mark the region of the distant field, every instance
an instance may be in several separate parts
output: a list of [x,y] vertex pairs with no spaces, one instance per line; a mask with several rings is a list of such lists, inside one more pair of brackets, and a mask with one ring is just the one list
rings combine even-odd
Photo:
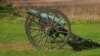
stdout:
[[[70,48],[60,50],[48,51],[44,51],[36,50],[33,48],[32,47],[30,44],[25,32],[24,26],[25,18],[24,19],[17,17],[18,18],[10,16],[8,14],[8,16],[1,18],[0,19],[0,56],[100,56],[100,48],[93,49],[89,50],[85,50],[78,52],[79,51],[74,51]],[[75,20],[71,20],[72,32],[76,33],[77,35],[82,36],[82,37],[87,39],[91,39],[97,42],[100,42],[100,25],[99,21],[97,22],[92,21],[88,21],[84,20],[84,21]]]
[[100,20],[100,0],[42,0],[44,1],[40,0],[9,0],[8,3],[10,3],[16,6],[19,6],[20,8],[31,7],[35,8],[36,7],[45,7],[58,9],[65,13],[67,16],[68,14],[68,16],[71,20],[73,18],[82,19],[86,19],[84,20],[89,19],[96,20]]

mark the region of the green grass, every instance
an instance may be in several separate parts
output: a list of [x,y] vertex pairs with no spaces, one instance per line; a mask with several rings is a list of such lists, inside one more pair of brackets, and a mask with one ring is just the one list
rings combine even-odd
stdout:
[[11,43],[9,44],[14,43],[14,44],[17,43],[19,44],[20,43],[27,43],[28,39],[27,41],[27,38],[24,27],[24,21],[23,24],[21,20],[18,19],[20,18],[9,17],[5,17],[2,19],[0,19],[0,44],[5,43],[9,43],[7,44]]
[[[24,27],[24,23],[25,19],[24,20],[14,17],[10,17],[12,16],[8,17],[0,18],[0,44],[25,44],[29,43],[28,39],[26,35]],[[87,50],[79,51],[74,51],[71,49],[64,49],[60,50],[48,51],[32,50],[22,50],[20,51],[8,49],[4,49],[0,48],[0,56],[100,56],[100,48],[96,49]],[[83,37],[83,38],[90,39],[91,39],[97,42],[100,42],[100,24],[98,23],[99,24],[95,23],[97,24],[83,23],[84,22],[80,23],[74,23],[70,26],[72,26],[72,31],[76,34]]]
[[100,24],[76,24],[72,25],[72,31],[76,34],[82,37],[87,39],[91,39],[95,41],[100,42]]
[[80,52],[67,49],[60,50],[56,51],[58,50],[52,51],[43,51],[29,50],[20,51],[8,50],[0,49],[0,56],[100,56],[99,51],[100,53],[100,49],[87,50],[81,51]]

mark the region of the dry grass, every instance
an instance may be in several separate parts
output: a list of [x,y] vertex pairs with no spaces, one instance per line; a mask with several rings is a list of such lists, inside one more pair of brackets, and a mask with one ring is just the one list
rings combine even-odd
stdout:
[[33,45],[27,44],[0,44],[0,48],[4,49],[8,49],[20,51],[25,50],[31,50],[35,49],[31,46]]
[[34,1],[32,0],[32,2],[31,2],[27,0],[26,0],[22,2],[22,0],[18,1],[16,0],[16,2],[14,2],[11,0],[9,1],[12,1],[13,5],[14,3],[17,4],[21,7],[21,5],[23,9],[23,7],[26,8],[23,6],[31,6],[32,7],[33,5],[33,8],[38,7],[47,7],[61,10],[61,11],[65,13],[63,14],[66,14],[70,19],[77,18],[75,19],[80,19],[89,20],[87,19],[92,20],[100,20],[100,0],[45,0],[43,1],[37,0],[33,2]]

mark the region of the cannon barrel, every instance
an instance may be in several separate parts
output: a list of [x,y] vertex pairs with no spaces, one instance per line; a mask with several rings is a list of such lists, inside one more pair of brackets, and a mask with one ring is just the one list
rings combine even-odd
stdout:
[[[61,19],[57,17],[56,16],[54,20],[54,16],[48,15],[48,14],[44,12],[45,13],[41,13],[39,17],[41,17],[43,19],[47,19],[52,20],[57,23],[61,25],[64,25],[65,23],[64,19]],[[35,15],[40,11],[37,11],[33,9],[28,9],[28,13],[34,16]],[[48,19],[48,17],[49,17],[49,18]]]

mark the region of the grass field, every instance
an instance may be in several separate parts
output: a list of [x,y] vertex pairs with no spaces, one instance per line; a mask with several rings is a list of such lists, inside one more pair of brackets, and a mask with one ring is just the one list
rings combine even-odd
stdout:
[[[36,50],[32,48],[27,37],[25,32],[24,25],[25,19],[18,18],[9,16],[9,18],[7,15],[6,17],[0,18],[0,56],[100,56],[100,48],[96,49],[98,48],[89,50],[77,51],[73,51],[71,48],[58,50],[50,51],[46,51]],[[100,42],[100,23],[88,23],[88,21],[79,21],[75,20],[77,21],[71,21],[72,23],[72,31],[78,35],[84,37],[82,38],[91,39],[97,42]]]

